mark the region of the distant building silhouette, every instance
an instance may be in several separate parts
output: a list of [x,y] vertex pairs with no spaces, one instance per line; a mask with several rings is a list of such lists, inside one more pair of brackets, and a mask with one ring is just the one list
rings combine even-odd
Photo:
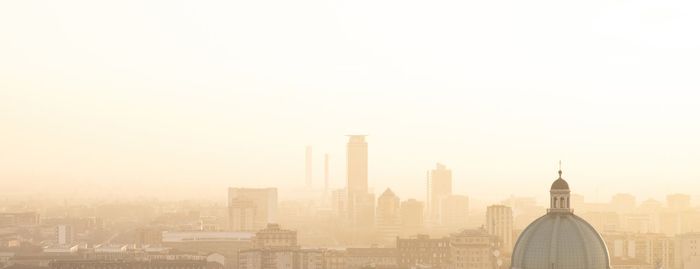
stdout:
[[428,198],[427,196],[429,216],[431,221],[438,221],[440,213],[440,204],[442,199],[452,194],[452,174],[451,170],[447,169],[445,165],[437,163],[435,169],[429,172],[428,185]]
[[413,199],[409,199],[401,203],[401,219],[402,229],[401,234],[405,236],[417,234],[423,232],[425,228],[424,217],[424,203]]
[[468,220],[469,208],[469,199],[467,196],[459,195],[448,195],[443,197],[440,201],[439,216],[439,222],[442,227],[451,230],[455,230],[464,229],[466,225]]
[[257,248],[253,249],[242,250],[239,252],[238,269],[318,269],[323,268],[323,253],[321,250],[292,248]]
[[693,269],[700,268],[700,233],[684,233],[676,236],[674,245],[675,249],[674,259],[674,263],[677,269]]
[[276,188],[229,188],[228,196],[229,206],[229,229],[236,231],[240,231],[249,227],[247,221],[251,212],[253,213],[253,217],[252,230],[256,230],[263,229],[269,223],[273,223],[277,222],[277,217],[278,197]]
[[327,199],[329,190],[329,154],[325,154],[324,157],[324,199]]
[[305,155],[305,183],[307,188],[310,189],[312,188],[312,170],[313,166],[312,161],[312,147],[310,146],[306,146]]
[[386,189],[384,193],[378,198],[376,214],[376,226],[380,241],[385,243],[389,242],[393,243],[395,239],[399,234],[401,227],[401,210],[400,199],[390,189]]
[[513,246],[513,241],[514,223],[513,212],[510,207],[502,205],[494,205],[487,207],[486,220],[486,229],[490,235],[496,236],[500,243],[501,249],[507,253],[511,253]]
[[251,200],[246,197],[239,197],[229,201],[229,230],[234,231],[253,231],[257,230],[256,219],[257,209],[257,205]]
[[673,211],[683,211],[689,209],[691,206],[691,202],[690,204],[691,199],[689,195],[683,194],[670,194],[672,195],[667,195],[667,204],[669,209]]
[[74,242],[75,232],[72,226],[70,225],[60,225],[56,226],[56,240],[58,245],[66,245],[71,244]]
[[371,230],[374,224],[375,196],[368,192],[368,146],[365,140],[365,135],[350,135],[347,145],[347,204],[348,208],[347,212],[350,223],[354,229],[364,232]]
[[279,224],[274,224],[270,223],[272,224],[268,224],[266,228],[256,232],[253,242],[254,248],[282,248],[297,247],[297,232],[295,231],[282,229]]

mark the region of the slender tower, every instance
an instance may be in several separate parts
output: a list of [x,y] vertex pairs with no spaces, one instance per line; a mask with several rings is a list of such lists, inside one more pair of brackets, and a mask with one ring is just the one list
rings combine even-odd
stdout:
[[306,146],[305,161],[305,179],[306,187],[310,189],[312,186],[312,147],[310,146]]
[[324,193],[328,194],[329,182],[329,154],[325,154],[324,157]]
[[[349,135],[349,140],[347,144],[347,188],[346,186],[347,196],[348,216],[352,224],[357,227],[363,222],[367,222],[370,217],[364,215],[363,205],[367,205],[368,195],[368,146],[365,140],[365,135]],[[371,210],[375,209],[371,205]],[[374,198],[371,199],[373,203]]]

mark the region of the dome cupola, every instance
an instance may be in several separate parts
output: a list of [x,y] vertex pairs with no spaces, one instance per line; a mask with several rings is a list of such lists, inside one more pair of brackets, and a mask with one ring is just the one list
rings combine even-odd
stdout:
[[550,208],[548,209],[548,213],[572,213],[573,211],[570,207],[570,190],[568,184],[562,177],[561,163],[560,168],[558,172],[559,176],[553,183],[550,189]]

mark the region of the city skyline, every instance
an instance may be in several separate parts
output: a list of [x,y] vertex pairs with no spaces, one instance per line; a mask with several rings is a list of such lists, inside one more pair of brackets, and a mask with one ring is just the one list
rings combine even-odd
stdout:
[[[697,79],[700,41],[693,35],[698,3],[685,1],[553,3],[545,0],[524,2],[509,0],[505,4],[450,1],[435,5],[389,1],[383,3],[304,0],[261,3],[196,3],[191,1],[98,3],[77,1],[39,5],[20,0],[0,3],[0,59],[0,101],[2,126],[0,188],[10,188],[27,195],[57,193],[70,197],[93,191],[109,198],[120,195],[194,198],[223,196],[216,190],[237,184],[295,187],[303,176],[303,146],[312,145],[317,152],[314,167],[319,167],[320,153],[330,154],[331,187],[342,186],[344,179],[344,134],[366,133],[371,144],[369,175],[376,192],[389,187],[403,195],[422,197],[422,184],[400,184],[396,182],[422,182],[425,170],[440,162],[454,169],[455,189],[473,196],[539,195],[534,185],[545,183],[551,166],[561,159],[578,192],[599,201],[621,191],[646,197],[698,189],[700,156]],[[529,183],[511,191],[498,188],[525,182]],[[139,193],[129,189],[136,184],[144,190]]]
[[700,2],[685,0],[490,1],[312,0],[202,1],[189,0],[49,1],[0,1],[0,269],[631,269],[700,269],[700,66]]

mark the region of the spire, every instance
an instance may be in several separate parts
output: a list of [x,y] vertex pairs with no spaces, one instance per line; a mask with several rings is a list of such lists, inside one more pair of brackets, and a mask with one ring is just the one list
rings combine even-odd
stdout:
[[559,168],[558,172],[559,176],[559,179],[562,179],[562,167],[561,160],[559,160]]

